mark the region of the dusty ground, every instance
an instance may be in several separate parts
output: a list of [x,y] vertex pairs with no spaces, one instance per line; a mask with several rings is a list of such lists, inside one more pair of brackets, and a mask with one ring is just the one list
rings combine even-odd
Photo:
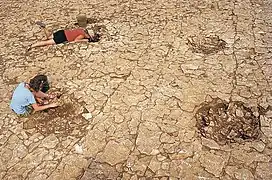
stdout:
[[[227,180],[232,179],[246,180],[257,179],[272,180],[272,97],[271,93],[272,73],[272,61],[271,57],[272,35],[271,0],[254,0],[180,1],[175,0],[148,1],[108,0],[92,1],[69,0],[65,1],[41,0],[6,0],[0,2],[0,65],[1,71],[0,83],[0,179],[7,180],[27,179],[31,180],[114,179],[184,179],[188,180],[217,179]],[[63,88],[62,108],[20,119],[8,108],[9,99],[12,91],[18,83],[31,77],[37,73],[47,73],[54,88]],[[44,20],[52,30],[74,26],[76,15],[83,12],[94,19],[88,27],[101,26],[104,33],[102,41],[88,44],[68,44],[35,49],[29,53],[25,52],[26,46],[43,37],[42,31],[33,23],[37,20]],[[214,99],[220,99],[221,105],[214,104]]]

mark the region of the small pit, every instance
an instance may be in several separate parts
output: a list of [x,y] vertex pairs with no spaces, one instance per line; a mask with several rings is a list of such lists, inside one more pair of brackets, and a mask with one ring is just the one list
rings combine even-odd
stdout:
[[195,36],[188,38],[188,43],[187,43],[190,47],[191,50],[196,53],[209,54],[214,54],[220,51],[221,51],[226,48],[227,43],[223,40],[219,38],[219,37],[215,35],[216,36],[212,36],[200,37]]
[[231,142],[238,142],[250,140],[255,140],[259,138],[261,133],[260,126],[260,112],[254,113],[251,108],[247,107],[241,102],[235,101],[229,103],[218,98],[208,103],[203,103],[196,113],[195,117],[197,121],[197,127],[201,135],[206,138],[212,139],[222,145]]
[[36,131],[46,136],[53,133],[57,136],[60,137],[72,136],[77,137],[83,137],[86,133],[86,129],[88,125],[89,121],[88,121],[82,117],[83,109],[79,103],[68,98],[63,98],[65,99],[59,100],[63,102],[61,106],[53,109],[49,109],[41,112],[37,112],[33,114],[31,114],[23,125],[24,129],[30,129],[35,128]]

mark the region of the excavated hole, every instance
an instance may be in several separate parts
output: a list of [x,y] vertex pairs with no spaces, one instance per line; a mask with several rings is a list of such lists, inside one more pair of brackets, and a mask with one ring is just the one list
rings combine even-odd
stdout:
[[196,53],[210,54],[214,54],[226,48],[226,44],[228,44],[223,40],[218,37],[219,36],[215,36],[199,37],[196,36],[188,38],[188,43],[187,43],[190,47],[191,50]]
[[263,112],[254,113],[258,115],[255,116],[252,110],[244,105],[242,102],[235,101],[229,103],[218,98],[211,102],[202,104],[200,109],[196,112],[195,117],[197,121],[197,127],[201,135],[206,138],[212,139],[222,145],[228,142],[241,142],[247,140],[254,140],[259,138],[261,130],[260,129],[260,114]]
[[70,97],[62,97],[58,100],[61,105],[57,108],[35,113],[29,116],[27,120],[23,125],[24,129],[30,129],[35,128],[37,132],[39,132],[46,136],[53,133],[57,136],[60,137],[74,136],[75,137],[83,137],[86,133],[86,129],[88,125],[88,121],[83,118],[82,115],[84,108],[74,100]]

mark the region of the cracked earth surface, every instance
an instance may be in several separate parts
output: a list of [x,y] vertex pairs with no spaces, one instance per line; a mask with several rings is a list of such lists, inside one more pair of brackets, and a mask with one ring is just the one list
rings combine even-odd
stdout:
[[[47,180],[139,179],[179,179],[192,180],[196,179],[223,180],[239,179],[244,180],[259,179],[272,180],[272,97],[271,93],[272,73],[271,47],[272,43],[272,0],[244,0],[201,1],[137,0],[133,1],[123,0],[80,1],[76,0],[59,1],[45,0],[8,0],[0,2],[1,33],[0,38],[0,84],[0,179],[9,180],[33,179],[38,180]],[[31,77],[37,73],[44,73],[49,76],[53,88],[62,88],[64,93],[61,99],[63,105],[58,109],[52,110],[20,119],[10,110],[8,105],[11,93],[18,83]],[[26,46],[43,37],[43,33],[33,22],[43,19],[51,30],[73,27],[78,13],[84,13],[93,20],[89,27],[100,27],[104,32],[103,38],[99,43],[81,44],[67,44],[35,49],[26,54]],[[220,116],[219,112],[214,114],[210,105],[217,98],[227,106],[232,103],[244,108],[231,113],[225,111],[225,115],[235,122],[241,122],[235,118],[242,119],[246,127],[240,124],[233,137],[244,127],[252,128],[249,122],[256,122],[253,130],[254,138],[243,138],[238,141],[223,141],[219,138],[219,124],[225,121],[209,121],[206,137],[201,136],[199,124],[199,112],[208,107],[205,115],[213,120]],[[232,137],[230,130],[226,137]]]

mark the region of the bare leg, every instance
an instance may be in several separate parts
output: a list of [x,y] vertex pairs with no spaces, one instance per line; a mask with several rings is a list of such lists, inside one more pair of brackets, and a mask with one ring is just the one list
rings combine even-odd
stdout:
[[45,26],[43,29],[43,30],[46,36],[47,40],[52,39],[53,39],[53,36]]
[[40,41],[36,43],[32,44],[30,48],[40,47],[43,46],[52,45],[56,44],[54,40],[52,39],[51,39],[44,41]]

